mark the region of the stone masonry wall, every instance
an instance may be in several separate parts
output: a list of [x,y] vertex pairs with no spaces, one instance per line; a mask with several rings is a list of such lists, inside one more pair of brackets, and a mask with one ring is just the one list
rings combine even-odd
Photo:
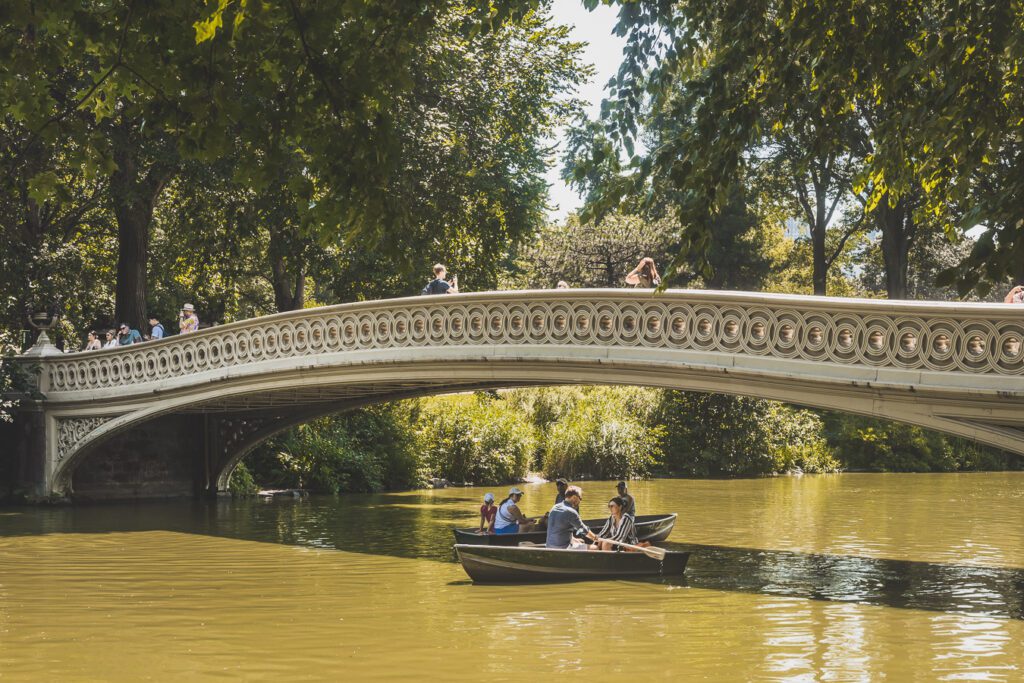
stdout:
[[193,496],[198,494],[203,486],[205,436],[202,416],[190,415],[177,415],[160,418],[131,429],[106,440],[90,451],[72,474],[72,498],[80,500],[158,498]]

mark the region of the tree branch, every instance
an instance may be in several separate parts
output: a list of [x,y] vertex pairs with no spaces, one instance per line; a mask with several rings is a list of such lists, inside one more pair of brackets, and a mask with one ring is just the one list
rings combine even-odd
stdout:
[[793,178],[795,187],[798,197],[798,201],[806,213],[807,220],[812,229],[815,227],[816,223],[813,209],[810,204],[809,198],[803,180],[794,173]]
[[850,237],[861,230],[867,214],[863,212],[858,219],[845,233],[840,240],[832,256],[826,259],[826,269],[831,267],[835,260],[841,253]]

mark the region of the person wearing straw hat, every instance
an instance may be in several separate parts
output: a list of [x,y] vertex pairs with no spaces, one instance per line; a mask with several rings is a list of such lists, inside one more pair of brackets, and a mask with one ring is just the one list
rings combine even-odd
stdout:
[[186,303],[182,308],[179,318],[179,328],[181,334],[196,332],[199,327],[199,321],[195,313],[194,305],[190,303]]

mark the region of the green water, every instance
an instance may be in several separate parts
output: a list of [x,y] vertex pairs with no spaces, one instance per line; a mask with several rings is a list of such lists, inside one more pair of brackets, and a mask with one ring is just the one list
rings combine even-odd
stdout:
[[[0,681],[189,680],[512,680],[580,671],[590,680],[674,680],[907,681],[1024,679],[1024,473],[950,475],[847,475],[728,481],[658,480],[633,485],[640,513],[679,512],[680,519],[667,547],[693,551],[685,579],[512,586],[473,586],[452,558],[450,526],[472,524],[484,489],[460,489],[303,500],[192,502],[0,510]],[[586,482],[584,516],[599,516],[613,491],[610,483]],[[523,505],[530,514],[546,510],[554,496],[553,485],[529,485]]]

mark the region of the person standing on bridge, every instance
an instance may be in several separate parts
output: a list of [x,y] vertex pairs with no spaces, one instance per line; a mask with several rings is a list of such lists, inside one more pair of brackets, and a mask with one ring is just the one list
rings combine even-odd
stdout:
[[181,334],[196,332],[199,327],[199,320],[195,313],[194,307],[191,303],[187,303],[182,308],[179,318],[179,328]]
[[658,287],[661,283],[661,279],[656,267],[653,259],[649,257],[643,257],[639,263],[625,278],[626,283],[635,287],[642,287],[647,288]]
[[438,263],[433,266],[434,279],[425,286],[421,291],[421,295],[451,294],[458,293],[458,277],[453,275],[450,281],[445,280],[446,274],[446,267],[442,264]]
[[1009,291],[1004,299],[1004,303],[1013,304],[1019,304],[1024,303],[1024,286],[1018,284]]
[[149,340],[157,340],[162,339],[165,335],[165,330],[163,326],[155,316],[151,316],[149,319],[150,328],[150,334],[145,338]]

